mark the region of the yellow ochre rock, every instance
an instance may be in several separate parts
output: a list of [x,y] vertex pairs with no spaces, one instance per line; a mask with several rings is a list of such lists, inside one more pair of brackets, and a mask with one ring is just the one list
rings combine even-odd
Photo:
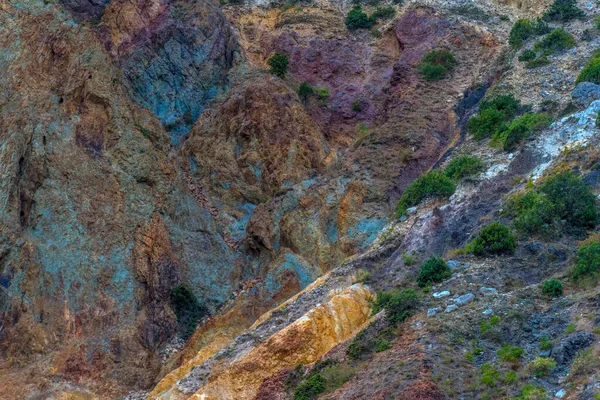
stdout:
[[313,363],[335,346],[349,338],[368,321],[371,311],[370,300],[373,294],[368,288],[360,284],[355,284],[342,290],[334,291],[327,303],[318,305],[296,321],[257,346],[249,353],[222,371],[213,373],[209,379],[209,383],[197,391],[191,398],[195,400],[238,400],[251,399],[257,392],[262,382],[267,378],[298,363]]

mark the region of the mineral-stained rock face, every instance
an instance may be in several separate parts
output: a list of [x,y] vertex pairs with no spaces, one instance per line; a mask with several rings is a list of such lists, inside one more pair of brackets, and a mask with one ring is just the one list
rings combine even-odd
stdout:
[[[97,378],[118,379],[116,386],[143,386],[151,383],[159,367],[156,349],[174,334],[175,320],[169,305],[171,288],[193,277],[203,279],[195,270],[221,270],[203,281],[203,289],[193,284],[196,293],[219,304],[230,294],[240,273],[236,253],[225,244],[209,213],[200,208],[178,178],[170,152],[169,139],[156,117],[132,104],[124,93],[119,74],[92,31],[71,21],[69,14],[38,0],[0,3],[0,61],[3,71],[0,81],[0,129],[3,138],[0,147],[0,258],[2,290],[2,350],[6,359],[17,364],[57,349],[58,355],[46,364],[45,369],[73,381],[86,382]],[[26,396],[26,385],[22,385],[22,396]]]
[[325,160],[330,152],[318,126],[314,123],[298,100],[297,95],[274,76],[262,75],[246,77],[244,83],[228,94],[224,103],[201,118],[181,151],[190,161],[193,175],[198,177],[206,187],[214,188],[223,200],[257,203],[324,169]]
[[193,1],[175,0],[60,0],[78,20],[93,25],[93,29],[120,68],[130,90],[130,94],[137,103],[157,115],[170,134],[174,143],[178,143],[203,110],[206,103],[228,87],[228,73],[233,64],[237,47],[229,24],[215,2],[211,0]]

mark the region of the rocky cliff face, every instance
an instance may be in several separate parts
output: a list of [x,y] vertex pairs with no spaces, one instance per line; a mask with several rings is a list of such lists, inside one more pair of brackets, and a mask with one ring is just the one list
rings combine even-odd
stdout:
[[[547,54],[550,63],[530,70],[507,44],[508,32],[518,17],[539,17],[550,2],[482,2],[476,5],[434,1],[391,5],[394,17],[380,20],[369,30],[348,31],[344,19],[352,5],[336,1],[291,5],[182,0],[6,0],[0,6],[0,398],[292,399],[322,378],[323,389],[304,398],[353,399],[534,398],[520,391],[527,384],[561,398],[592,398],[598,372],[593,335],[597,308],[594,291],[566,280],[579,237],[566,235],[556,239],[521,237],[514,255],[477,257],[458,252],[490,220],[510,221],[502,211],[506,195],[533,187],[555,171],[574,170],[597,192],[596,87],[581,88],[570,98],[578,72],[600,42],[591,29],[596,5],[582,4],[584,19],[550,25],[575,33],[576,49]],[[532,110],[551,113],[556,122],[509,153],[467,136],[466,124],[486,93],[512,93]],[[483,172],[460,182],[451,199],[423,202],[398,221],[394,216],[396,202],[411,182],[431,169],[442,170],[456,155],[477,155],[484,164]],[[434,254],[452,258],[453,278],[418,291],[419,305],[404,323],[389,322],[390,306],[375,305],[376,292],[413,287],[420,264]],[[434,49],[450,50],[458,62],[443,80],[428,81],[418,72],[424,55]],[[566,281],[565,296],[555,301],[540,295],[539,284],[553,275]],[[267,73],[267,61],[276,51],[289,57],[289,69],[283,78]],[[189,307],[200,304],[203,317],[185,321],[174,296],[185,288]],[[525,349],[523,367],[500,358],[503,342]],[[539,357],[553,357],[558,365],[541,378],[531,365]],[[313,87],[313,93],[300,98],[297,87],[304,81]],[[552,350],[539,350],[541,337],[555,338]],[[362,8],[372,14],[378,6],[367,4]]]

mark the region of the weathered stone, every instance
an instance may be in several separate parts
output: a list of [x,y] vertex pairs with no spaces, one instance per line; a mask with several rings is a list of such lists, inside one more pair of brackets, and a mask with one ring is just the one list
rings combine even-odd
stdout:
[[436,308],[429,308],[427,311],[427,317],[431,317],[437,314],[441,309],[438,307],[434,307]]
[[493,296],[498,294],[498,292],[496,288],[487,287],[483,286],[479,290],[482,295],[487,297],[488,296]]
[[458,306],[456,304],[452,304],[447,306],[444,312],[447,313],[449,313],[453,311],[458,309]]
[[580,82],[575,88],[572,93],[572,98],[574,103],[579,106],[584,107],[588,107],[592,102],[596,100],[600,100],[600,85],[590,82]]
[[455,304],[460,306],[465,305],[471,302],[475,299],[475,297],[472,293],[468,293],[463,295],[458,297],[459,298],[454,299],[454,302]]
[[433,293],[433,297],[437,299],[443,298],[449,296],[450,294],[450,292],[448,291],[443,291],[439,292]]

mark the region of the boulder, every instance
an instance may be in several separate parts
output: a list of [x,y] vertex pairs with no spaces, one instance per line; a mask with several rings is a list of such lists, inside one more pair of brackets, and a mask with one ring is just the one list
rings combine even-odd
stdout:
[[579,106],[585,107],[589,106],[592,102],[596,100],[600,100],[600,85],[595,84],[590,82],[580,82],[575,88],[572,93],[573,104],[574,103]]

